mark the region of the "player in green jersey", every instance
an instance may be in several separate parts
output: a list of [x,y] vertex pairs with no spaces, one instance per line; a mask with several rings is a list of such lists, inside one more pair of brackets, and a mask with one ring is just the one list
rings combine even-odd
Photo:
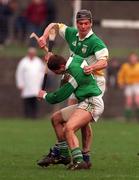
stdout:
[[[79,103],[67,107],[58,111],[52,115],[52,123],[56,133],[59,145],[60,151],[60,155],[61,161],[65,161],[69,156],[68,147],[69,145],[70,151],[72,156],[73,164],[68,167],[72,170],[81,169],[88,169],[87,165],[83,159],[83,155],[79,146],[79,141],[75,133],[78,130],[82,127],[86,125],[90,122],[97,121],[100,116],[103,112],[104,106],[101,94],[102,93],[98,86],[94,77],[93,74],[87,75],[83,72],[83,68],[88,64],[81,56],[75,55],[69,58],[67,62],[62,56],[52,55],[49,59],[48,64],[48,68],[57,74],[62,74],[66,72],[70,74],[71,78],[62,86],[54,92],[48,93],[45,91],[40,90],[38,97],[43,98],[48,102],[52,104],[58,103],[63,101],[69,97],[73,92]],[[39,161],[37,165],[45,166],[44,160],[43,162]]]
[[[84,67],[84,72],[87,74],[93,73],[98,85],[102,91],[102,95],[104,94],[105,88],[105,81],[104,74],[102,71],[107,65],[108,54],[108,50],[106,46],[102,40],[92,31],[92,23],[93,23],[92,19],[92,15],[90,11],[86,10],[80,10],[77,14],[76,18],[77,24],[77,28],[73,27],[69,27],[64,24],[58,23],[52,23],[46,28],[42,37],[40,37],[39,41],[40,47],[44,47],[50,29],[53,28],[58,29],[59,33],[65,40],[68,43],[70,51],[70,54],[76,54],[82,56],[80,57],[84,57],[87,62],[88,62],[89,66]],[[90,151],[91,141],[92,137],[91,132],[91,127],[90,129],[88,124],[87,126],[83,127],[82,128],[83,153],[84,159],[89,162],[89,156],[88,152]],[[71,95],[69,100],[69,104],[73,104],[77,101],[74,95]]]

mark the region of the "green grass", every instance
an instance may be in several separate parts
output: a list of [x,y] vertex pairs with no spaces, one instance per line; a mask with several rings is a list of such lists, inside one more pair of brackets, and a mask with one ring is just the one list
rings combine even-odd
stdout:
[[139,157],[137,154],[139,151],[139,143],[138,139],[139,133],[139,124],[135,123],[129,123],[119,122],[113,119],[112,121],[107,121],[101,120],[97,123],[92,126],[94,131],[94,141],[92,149],[92,154],[93,168],[90,170],[85,170],[73,172],[66,170],[64,166],[60,165],[48,167],[47,169],[43,169],[36,166],[36,160],[40,158],[46,151],[47,153],[49,149],[55,142],[55,136],[53,130],[51,126],[50,121],[45,120],[35,121],[24,121],[20,119],[9,119],[4,120],[0,119],[0,180],[60,180],[103,180],[134,180],[139,179]]

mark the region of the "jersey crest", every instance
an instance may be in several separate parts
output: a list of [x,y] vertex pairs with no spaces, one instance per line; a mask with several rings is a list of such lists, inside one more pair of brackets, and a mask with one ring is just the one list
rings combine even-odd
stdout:
[[82,53],[85,54],[87,50],[88,45],[87,47],[87,45],[83,45],[82,49]]

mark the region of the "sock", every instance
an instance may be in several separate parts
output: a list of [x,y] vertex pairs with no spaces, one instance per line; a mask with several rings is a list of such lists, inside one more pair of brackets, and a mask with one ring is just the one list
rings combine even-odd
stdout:
[[83,156],[83,160],[86,162],[90,162],[90,156],[89,151],[87,152],[82,152]]
[[53,156],[59,156],[60,154],[60,150],[58,144],[55,144],[52,149],[52,152]]
[[132,109],[128,108],[126,108],[124,113],[125,117],[127,120],[131,120],[133,117],[133,113]]
[[70,157],[70,154],[67,142],[65,141],[59,141],[61,142],[57,142],[59,143],[57,144],[59,148],[60,152],[60,155],[64,157]]
[[71,152],[73,160],[73,162],[82,162],[83,160],[83,156],[81,151],[79,147],[72,149]]

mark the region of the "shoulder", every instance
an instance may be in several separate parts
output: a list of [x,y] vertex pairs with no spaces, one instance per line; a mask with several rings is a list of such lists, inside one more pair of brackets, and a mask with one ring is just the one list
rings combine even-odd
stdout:
[[24,57],[20,60],[18,64],[21,66],[26,65],[28,61],[28,58],[26,56]]
[[97,44],[101,44],[105,46],[106,46],[103,40],[94,33],[93,33],[91,37],[92,42]]
[[60,32],[65,32],[65,31],[68,27],[68,26],[62,23],[58,23],[57,22],[58,26]]
[[105,43],[94,33],[93,33],[88,41],[88,42],[91,47],[93,51],[96,55],[97,56],[99,56],[97,57],[98,59],[100,55],[101,56],[108,56],[109,52],[108,53],[108,49]]
[[77,34],[78,30],[76,28],[72,27],[67,27],[66,29],[66,33],[68,33],[69,35],[69,33],[73,34]]

